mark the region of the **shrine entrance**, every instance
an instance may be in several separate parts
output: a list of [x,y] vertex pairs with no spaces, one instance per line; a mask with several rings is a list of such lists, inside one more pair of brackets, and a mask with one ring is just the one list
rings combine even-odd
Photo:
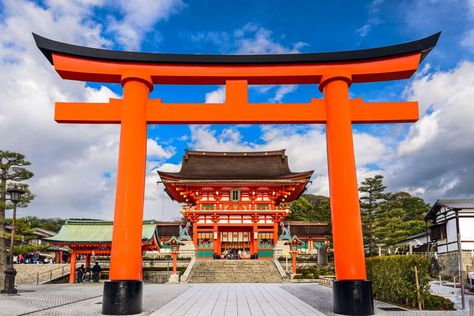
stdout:
[[252,250],[251,229],[238,229],[230,227],[226,229],[220,229],[220,242],[220,252],[217,258],[222,259],[230,259],[234,260],[243,259],[248,259],[255,258],[251,256]]
[[[336,280],[333,285],[334,312],[339,314],[362,315],[374,314],[371,285],[366,273],[353,143],[352,124],[416,122],[419,116],[417,102],[365,102],[360,98],[350,99],[349,89],[352,84],[405,79],[413,76],[422,61],[435,46],[440,33],[420,40],[391,46],[354,51],[297,54],[255,55],[205,55],[163,54],[113,51],[76,46],[47,39],[34,34],[35,43],[63,79],[98,82],[117,83],[123,85],[123,99],[112,99],[107,103],[56,103],[55,121],[62,123],[121,124],[116,195],[110,269],[110,281],[105,283],[102,310],[104,314],[133,314],[142,312],[142,224],[145,180],[147,124],[326,124],[328,167]],[[202,85],[226,85],[226,102],[219,104],[164,104],[161,99],[150,99],[149,95],[155,84]],[[277,84],[314,84],[323,94],[323,99],[312,99],[307,103],[278,103],[252,104],[248,102],[248,85],[272,85]],[[292,184],[297,185],[296,179],[292,179]],[[187,196],[191,192],[181,192]],[[258,215],[259,209],[253,211]]]

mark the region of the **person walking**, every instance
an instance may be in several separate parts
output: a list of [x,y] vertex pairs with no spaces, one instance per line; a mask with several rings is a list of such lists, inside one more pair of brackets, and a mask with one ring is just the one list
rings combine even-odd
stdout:
[[101,268],[97,261],[95,264],[92,269],[93,278],[93,282],[97,283],[99,280],[99,275],[101,271]]
[[84,275],[85,271],[83,263],[76,271],[77,273],[77,283],[82,283],[82,282]]
[[87,266],[89,267],[86,267],[85,278],[85,282],[88,283],[90,282],[91,277],[92,273],[92,269],[91,266]]

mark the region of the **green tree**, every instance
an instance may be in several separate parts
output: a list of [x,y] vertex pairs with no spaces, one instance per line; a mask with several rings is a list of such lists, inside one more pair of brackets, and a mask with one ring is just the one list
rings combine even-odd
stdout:
[[290,214],[286,218],[286,220],[302,221],[329,222],[331,221],[330,204],[329,198],[324,196],[311,194],[304,194],[298,199],[294,201],[290,204]]
[[384,191],[386,187],[383,184],[383,175],[376,175],[373,177],[368,177],[360,184],[359,191],[361,192],[360,201],[361,215],[363,230],[364,242],[364,246],[368,248],[369,255],[372,255],[376,250],[376,244],[377,242],[375,234],[375,226],[374,228],[377,213],[384,198]]
[[[19,182],[30,179],[33,175],[33,173],[24,167],[31,165],[31,163],[25,159],[24,155],[13,152],[0,150],[0,276],[2,276],[7,264],[7,257],[6,253],[7,245],[7,236],[5,232],[5,210],[11,208],[11,205],[7,203],[7,188],[14,186],[20,187],[23,189],[27,189],[27,185]],[[26,206],[33,196],[28,190],[28,194],[25,194],[24,198],[19,205],[21,207]],[[0,277],[0,287],[3,288],[4,277]]]
[[376,237],[379,242],[389,245],[394,244],[408,237],[408,236],[420,233],[425,230],[424,216],[429,209],[429,204],[425,203],[421,198],[413,196],[405,192],[398,192],[396,193],[387,193],[381,206],[376,222]]

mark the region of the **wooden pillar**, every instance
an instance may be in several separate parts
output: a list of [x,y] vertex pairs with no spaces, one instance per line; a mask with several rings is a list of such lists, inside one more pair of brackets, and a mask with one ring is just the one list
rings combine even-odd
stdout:
[[332,229],[336,274],[336,280],[366,280],[366,273],[359,202],[355,160],[353,146],[352,127],[349,103],[349,94],[348,89],[350,82],[350,77],[342,76],[335,76],[327,78],[322,78],[320,87],[324,93],[324,99],[326,104],[327,120],[326,132],[327,136],[327,147],[332,223]]
[[273,239],[274,247],[276,247],[278,240],[278,228],[279,222],[275,219],[274,218],[273,231]]
[[259,216],[258,214],[254,214],[253,216],[252,214],[252,220],[253,224],[252,229],[252,234],[253,254],[256,255],[258,254],[258,226]]
[[141,247],[142,239],[143,211],[145,183],[147,131],[146,110],[150,90],[152,90],[151,78],[147,79],[132,76],[124,77],[122,83],[124,90],[122,105],[122,118],[120,139],[114,219],[110,267],[110,280],[115,281],[142,280],[142,251]]
[[295,275],[296,273],[296,259],[297,255],[296,252],[292,252],[291,255],[292,253],[292,274]]
[[70,257],[70,272],[69,283],[74,285],[76,277],[75,271],[76,273],[76,254],[74,250],[73,250]]
[[198,246],[198,225],[196,220],[194,223],[193,221],[193,242],[197,250]]
[[61,250],[59,250],[59,256],[58,261],[61,265],[63,262],[63,251]]
[[172,254],[173,258],[173,274],[176,274],[177,272],[177,253],[174,253]]
[[86,254],[85,261],[85,266],[86,270],[88,266],[89,267],[91,263],[90,260],[91,262],[90,258],[91,260],[91,256],[90,254]]
[[[214,248],[214,255],[220,255],[220,238],[218,228],[217,222],[218,224],[219,217],[213,216],[213,234]],[[216,238],[214,238],[214,237],[218,237]]]

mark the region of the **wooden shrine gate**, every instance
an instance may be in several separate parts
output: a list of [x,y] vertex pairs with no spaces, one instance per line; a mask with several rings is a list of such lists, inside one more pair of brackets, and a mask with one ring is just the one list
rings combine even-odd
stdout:
[[[366,279],[366,273],[353,145],[352,124],[415,122],[418,118],[418,102],[364,102],[361,98],[349,99],[349,87],[354,83],[407,79],[418,69],[420,63],[437,43],[439,33],[417,41],[386,47],[354,51],[300,54],[260,55],[192,55],[147,53],[114,51],[82,47],[49,40],[34,34],[36,44],[63,79],[97,82],[120,83],[124,90],[122,99],[112,99],[107,103],[56,103],[55,121],[62,123],[121,124],[121,128],[110,274],[110,281],[104,285],[103,313],[110,314],[140,313],[142,309],[142,263],[141,242],[147,135],[147,124],[326,124],[328,163],[336,273],[334,285],[334,312],[345,314],[373,314],[371,284]],[[167,104],[158,99],[149,99],[149,94],[155,84],[197,85],[201,84],[226,85],[226,101],[221,104]],[[319,90],[323,92],[323,99],[311,99],[310,103],[274,104],[248,104],[248,84],[319,84]]]

